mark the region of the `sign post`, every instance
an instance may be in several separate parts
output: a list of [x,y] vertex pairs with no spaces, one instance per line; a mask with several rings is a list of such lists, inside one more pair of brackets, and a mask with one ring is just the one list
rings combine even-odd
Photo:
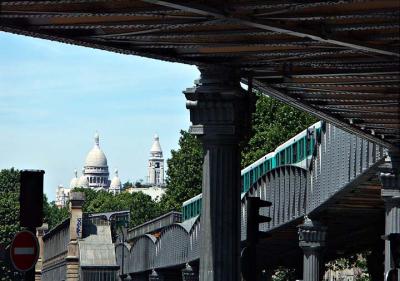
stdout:
[[10,247],[10,258],[13,265],[15,269],[21,272],[27,272],[33,269],[38,259],[39,253],[39,247],[37,239],[33,233],[29,231],[21,231],[15,235]]

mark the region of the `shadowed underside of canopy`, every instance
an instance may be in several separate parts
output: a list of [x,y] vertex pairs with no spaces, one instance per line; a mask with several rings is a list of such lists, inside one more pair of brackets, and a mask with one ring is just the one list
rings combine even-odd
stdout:
[[0,30],[20,34],[121,53],[138,55],[163,60],[199,65],[210,64],[226,64],[241,69],[243,82],[270,95],[310,112],[347,130],[389,147],[394,148],[400,144],[399,103],[400,99],[399,86],[400,79],[399,46],[400,30],[399,26],[400,4],[399,0],[351,0],[321,1],[313,0],[291,1],[254,1],[244,0],[228,1],[206,0],[199,1],[113,0],[106,1],[94,0],[54,0],[50,1],[3,1],[0,5]]

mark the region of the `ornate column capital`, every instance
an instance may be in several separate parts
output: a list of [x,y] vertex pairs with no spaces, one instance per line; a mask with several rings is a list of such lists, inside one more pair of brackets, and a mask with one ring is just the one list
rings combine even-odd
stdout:
[[303,224],[298,226],[299,241],[299,245],[304,251],[313,250],[317,250],[325,246],[326,234],[327,227],[322,226],[319,222],[313,221],[306,216]]
[[386,162],[382,171],[379,175],[380,180],[382,185],[381,195],[385,203],[387,208],[390,208],[394,206],[400,207],[400,155],[397,153],[389,152],[389,156],[387,157]]
[[190,131],[193,134],[208,138],[238,138],[240,139],[250,131],[251,113],[252,104],[250,95],[240,87],[240,77],[237,69],[221,66],[210,66],[199,68],[201,74],[201,78],[195,82],[195,86],[184,91],[187,101],[186,106],[190,111],[190,117],[192,124]]
[[400,196],[400,175],[392,173],[379,173],[379,178],[382,184],[383,189],[382,192],[382,196],[385,197],[389,196],[391,197],[396,196]]

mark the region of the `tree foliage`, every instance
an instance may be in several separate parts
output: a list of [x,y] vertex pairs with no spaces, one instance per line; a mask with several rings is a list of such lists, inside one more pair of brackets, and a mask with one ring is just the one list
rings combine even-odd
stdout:
[[161,207],[165,212],[168,211],[175,210],[180,211],[183,202],[201,193],[202,177],[203,152],[200,141],[195,136],[190,134],[186,131],[182,130],[180,139],[179,140],[179,149],[171,151],[171,158],[167,160],[168,170],[167,169],[166,180],[167,188],[166,192],[162,198],[160,203]]
[[[18,170],[13,168],[9,169],[0,170],[0,243],[4,246],[8,246],[17,232],[21,230],[19,223],[19,206],[20,174]],[[54,205],[54,202],[48,203],[47,197],[44,195],[43,206],[43,213],[44,217],[43,219],[44,223],[48,223],[50,229],[68,216],[67,208],[59,209]],[[12,280],[11,264],[0,261],[0,280],[5,281]]]
[[85,203],[82,210],[87,213],[95,213],[117,211],[126,210],[130,210],[131,221],[130,222],[130,227],[139,225],[160,215],[160,210],[159,205],[148,196],[142,192],[135,192],[131,194],[126,191],[116,195],[105,191],[97,191],[86,188],[76,188],[72,191],[82,192],[85,193]]
[[368,252],[363,252],[361,253],[355,254],[344,257],[331,261],[324,266],[326,270],[338,271],[342,271],[351,269],[354,273],[354,281],[371,281],[370,277],[368,273],[366,257],[368,254]]
[[[4,246],[8,246],[11,242],[14,235],[20,230],[19,219],[19,206],[18,202],[19,194],[19,172],[13,168],[8,170],[1,170],[0,173],[0,244]],[[0,280],[5,281],[12,280],[12,273],[10,269],[10,265],[6,262],[0,261]]]
[[278,145],[284,142],[303,130],[317,121],[317,119],[307,113],[298,110],[290,106],[280,102],[275,99],[257,93],[256,109],[252,119],[252,133],[247,145],[244,146],[242,153],[242,167],[246,167],[266,154],[273,151]]
[[48,224],[48,228],[51,229],[53,228],[64,220],[69,217],[69,212],[67,207],[60,208],[56,206],[54,201],[53,201],[49,203],[45,194],[44,196],[43,208],[44,216],[44,222]]

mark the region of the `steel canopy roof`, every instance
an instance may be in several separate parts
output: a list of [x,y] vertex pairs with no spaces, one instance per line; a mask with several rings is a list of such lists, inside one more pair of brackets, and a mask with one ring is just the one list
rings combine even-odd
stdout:
[[209,64],[226,64],[241,69],[243,81],[268,94],[310,112],[334,124],[391,148],[398,149],[400,142],[400,94],[399,90],[400,74],[400,2],[396,0],[276,1],[260,1],[238,0],[234,1],[208,0],[197,1],[117,0],[53,0],[49,1],[3,1],[0,5],[0,30],[20,34],[127,54],[133,54],[158,59],[198,65]]

